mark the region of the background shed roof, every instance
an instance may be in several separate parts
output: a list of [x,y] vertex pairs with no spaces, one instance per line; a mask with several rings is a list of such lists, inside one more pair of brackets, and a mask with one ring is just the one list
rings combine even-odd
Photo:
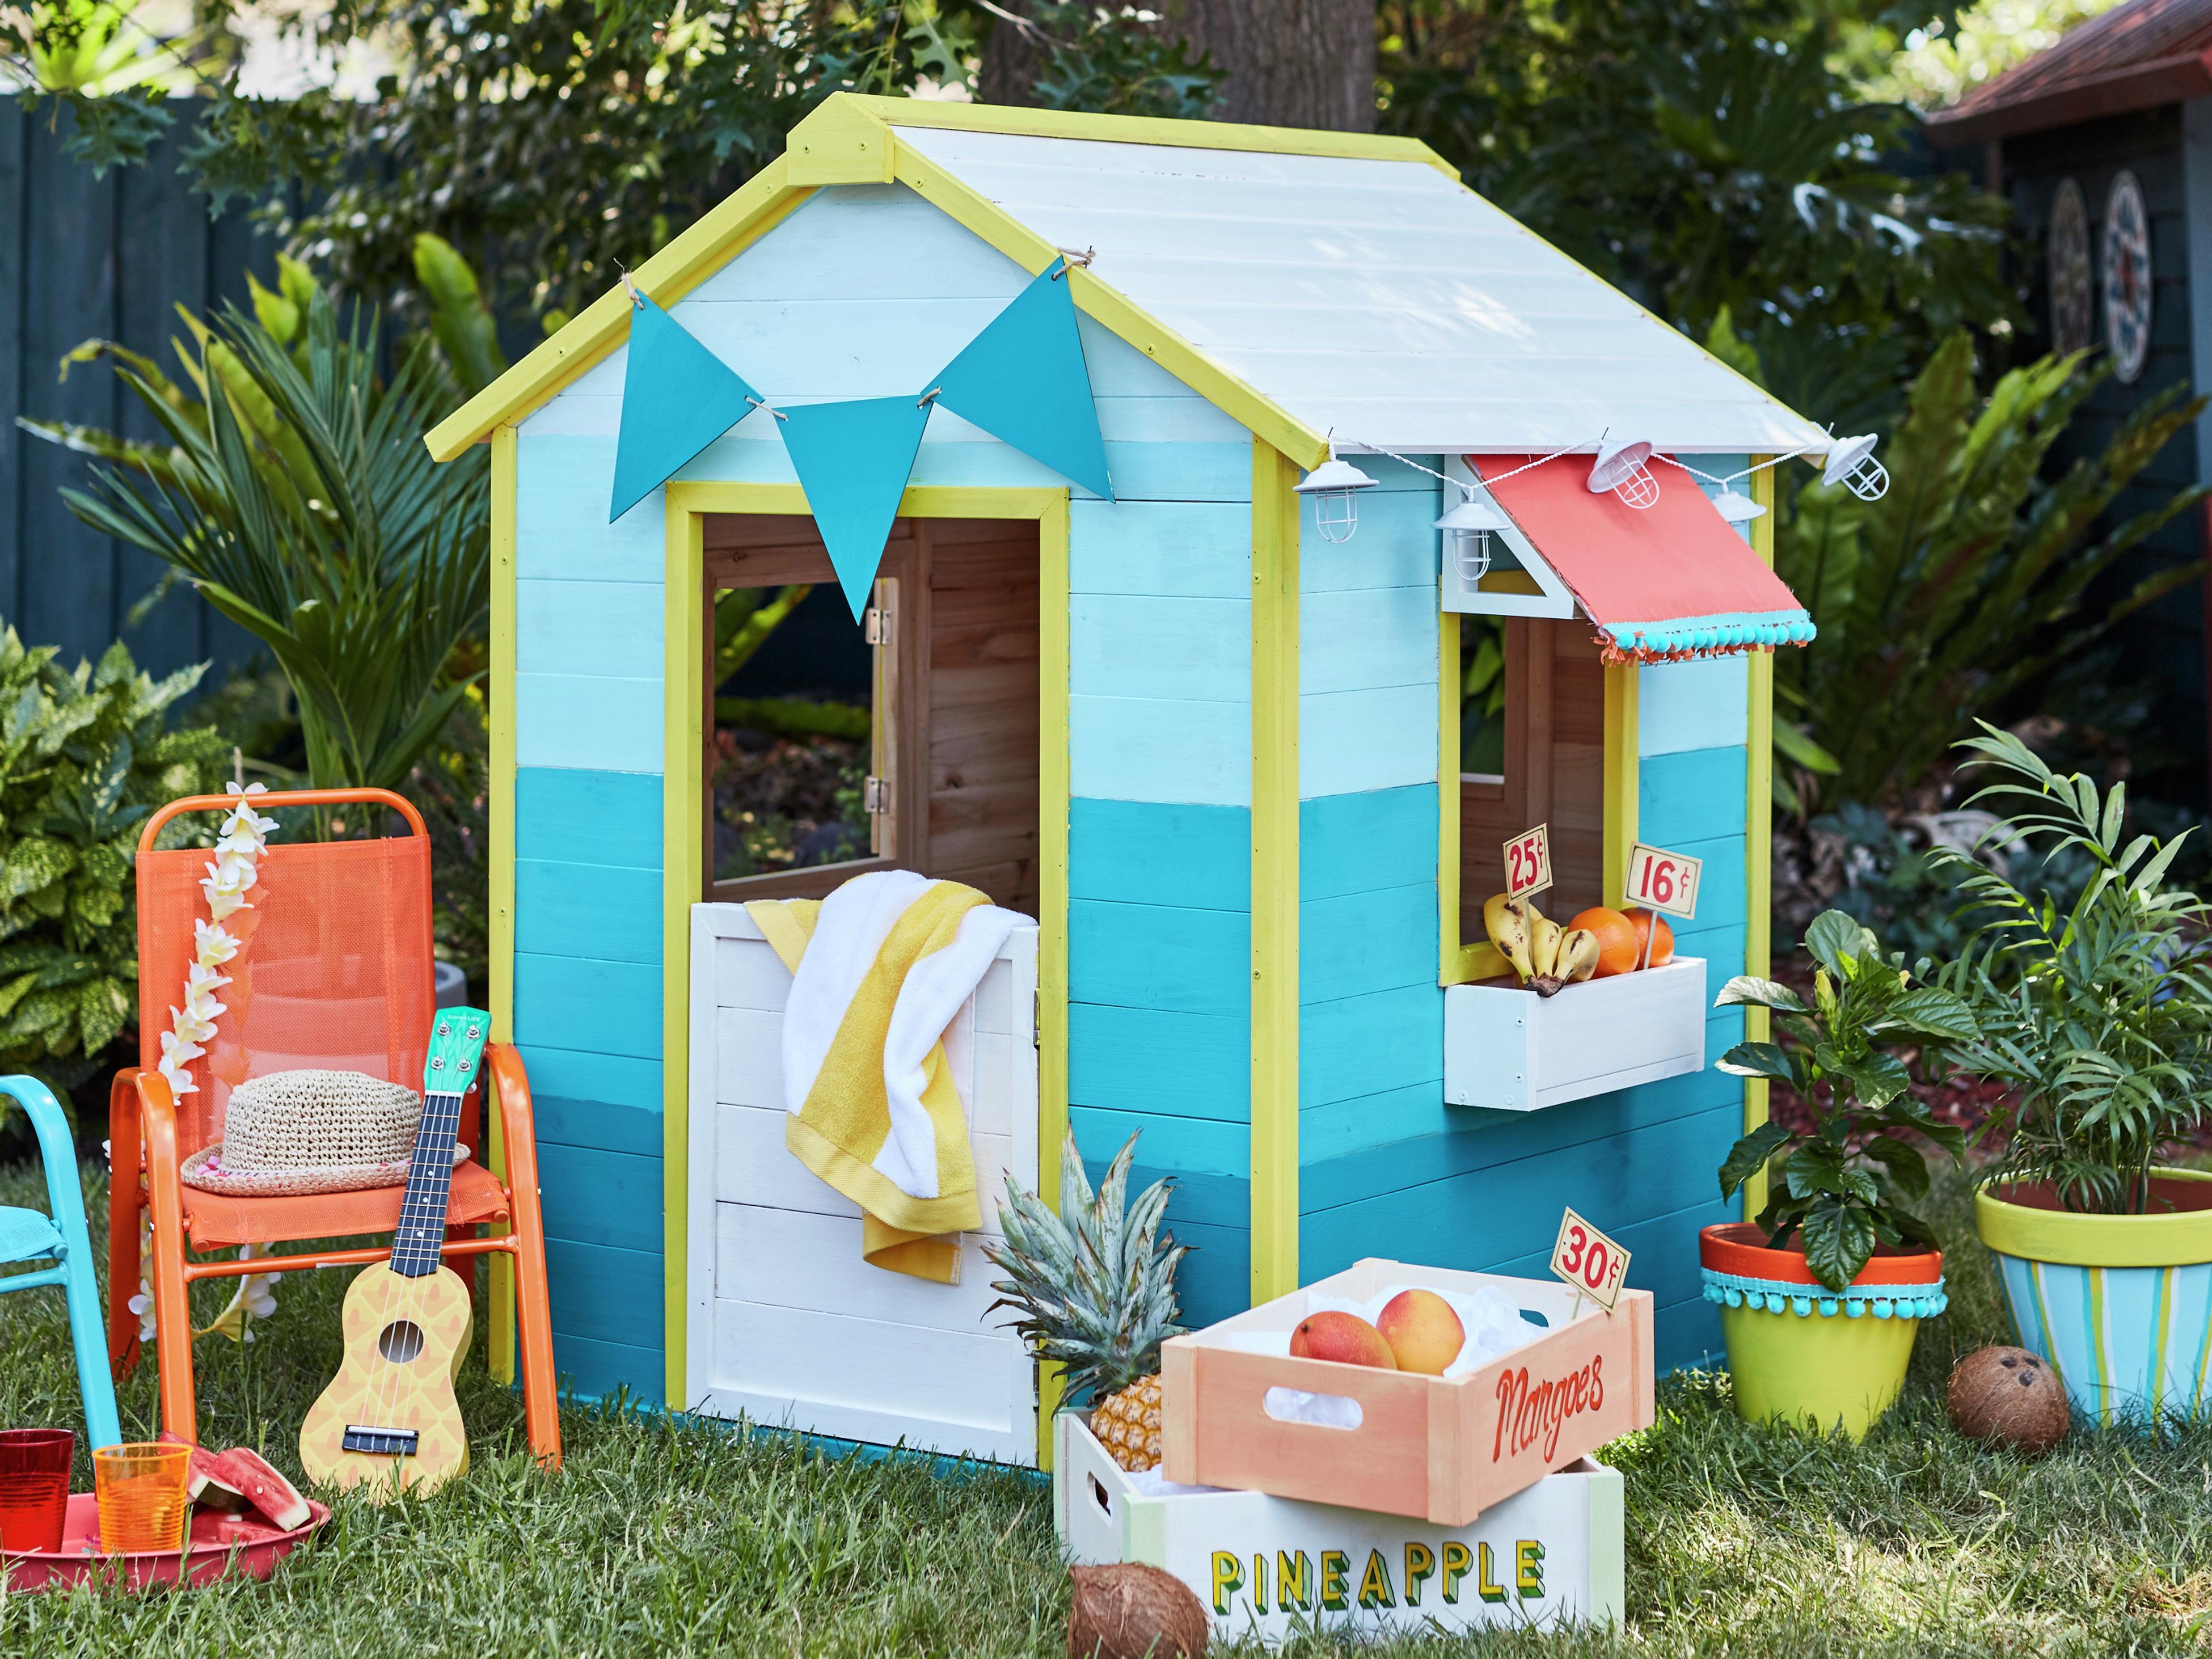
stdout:
[[2212,93],[2212,0],[2133,0],[2070,28],[2053,45],[1928,118],[1930,137],[1941,146],[1985,141],[2168,104]]

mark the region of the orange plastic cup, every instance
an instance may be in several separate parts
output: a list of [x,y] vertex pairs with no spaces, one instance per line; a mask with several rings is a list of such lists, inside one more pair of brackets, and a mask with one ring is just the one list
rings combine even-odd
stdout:
[[0,1548],[10,1552],[56,1552],[60,1548],[64,1526],[75,1436],[72,1431],[63,1429],[0,1430]]
[[126,1443],[94,1450],[95,1489],[101,1552],[106,1554],[181,1551],[189,1523],[190,1505],[186,1490],[191,1447],[163,1443]]

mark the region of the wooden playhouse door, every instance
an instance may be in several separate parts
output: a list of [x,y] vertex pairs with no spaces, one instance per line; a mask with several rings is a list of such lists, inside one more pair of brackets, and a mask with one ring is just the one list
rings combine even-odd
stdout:
[[998,1232],[997,1204],[1007,1171],[1028,1188],[1036,1187],[1038,1075],[1034,1024],[1037,933],[1033,924],[1015,930],[973,1000],[975,1079],[963,1079],[987,1233],[964,1236],[960,1284],[943,1286],[869,1266],[861,1260],[860,1210],[817,1177],[786,1149],[779,1042],[790,976],[738,903],[700,903],[692,909],[690,1257],[691,1409],[828,1437],[1032,1466],[1037,1461],[1036,1367],[996,1312],[982,1242]]

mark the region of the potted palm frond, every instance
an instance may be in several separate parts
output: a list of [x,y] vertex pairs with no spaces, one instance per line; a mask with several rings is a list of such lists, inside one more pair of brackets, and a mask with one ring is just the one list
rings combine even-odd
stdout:
[[2006,872],[1951,854],[1970,906],[1989,918],[1944,980],[1973,1006],[1981,1033],[1954,1056],[1970,1071],[2009,1085],[2008,1105],[1991,1121],[2003,1149],[1978,1172],[1977,1231],[1995,1254],[2021,1343],[2058,1370],[2075,1409],[2100,1421],[2197,1413],[2212,1397],[2212,1173],[2163,1167],[2168,1149],[2202,1125],[2212,1099],[2212,948],[2204,937],[2208,903],[2166,879],[2185,837],[2126,836],[2124,785],[2102,793],[2083,775],[2057,775],[2015,737],[1984,724],[1983,735],[1961,744],[1998,778],[1973,798],[2010,809],[1984,838],[2017,862],[2027,853],[2084,854],[2094,873],[2069,909],[2025,892]]
[[1789,1043],[1743,1042],[1717,1062],[1723,1071],[1787,1082],[1814,1115],[1812,1127],[1801,1132],[1771,1121],[1739,1139],[1717,1172],[1724,1198],[1764,1170],[1770,1197],[1756,1219],[1704,1228],[1699,1239],[1705,1297],[1720,1306],[1735,1405],[1748,1421],[1790,1420],[1860,1437],[1898,1396],[1920,1320],[1946,1307],[1942,1255],[1931,1229],[1911,1208],[1930,1188],[1923,1139],[1955,1157],[1964,1150],[1964,1132],[1937,1121],[1913,1093],[1899,1046],[1936,1051],[1974,1036],[1967,1005],[1929,980],[1930,963],[1907,969],[1902,954],[1885,955],[1876,937],[1844,913],[1830,909],[1813,921],[1803,942],[1815,965],[1812,1003],[1779,982],[1748,975],[1730,980],[1717,1003],[1766,1007]]

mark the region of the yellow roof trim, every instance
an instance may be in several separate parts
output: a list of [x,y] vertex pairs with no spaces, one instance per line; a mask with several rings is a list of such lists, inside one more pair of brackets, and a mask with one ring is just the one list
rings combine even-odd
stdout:
[[919,127],[1209,149],[1395,161],[1427,165],[1458,181],[1460,172],[1422,141],[1404,137],[1117,115],[857,94],[838,94],[825,102],[860,108],[891,127]]
[[[429,432],[424,440],[434,460],[444,463],[489,436],[495,428],[524,417],[627,340],[630,307],[619,284],[601,295],[569,323]],[[632,273],[632,282],[658,304],[669,307],[786,216],[812,193],[811,188],[789,183],[785,160],[780,156],[721,203],[702,216]]]

